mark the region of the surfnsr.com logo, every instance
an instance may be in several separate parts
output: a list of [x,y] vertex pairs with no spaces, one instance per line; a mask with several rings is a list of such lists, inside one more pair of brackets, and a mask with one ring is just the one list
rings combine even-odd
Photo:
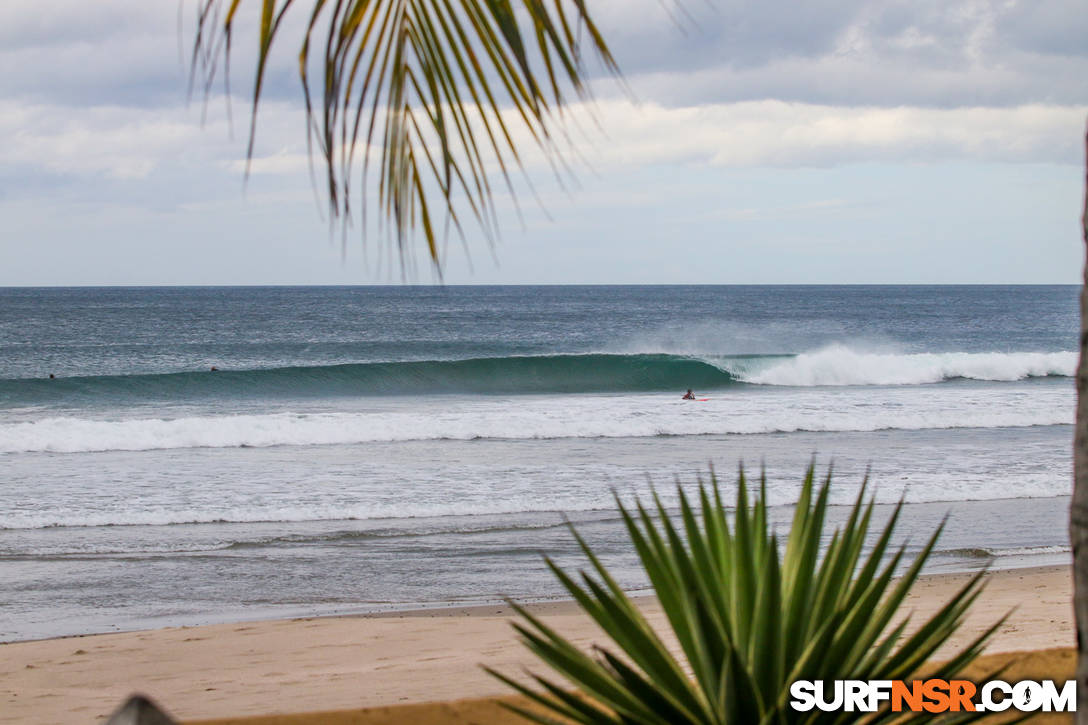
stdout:
[[893,712],[1002,712],[1011,708],[1023,712],[1076,712],[1076,682],[1072,680],[1059,684],[1052,680],[1008,682],[993,679],[979,685],[967,680],[928,679],[908,681],[896,680],[800,680],[793,682],[790,688],[790,707],[796,711],[807,712],[813,710],[873,713],[887,706]]

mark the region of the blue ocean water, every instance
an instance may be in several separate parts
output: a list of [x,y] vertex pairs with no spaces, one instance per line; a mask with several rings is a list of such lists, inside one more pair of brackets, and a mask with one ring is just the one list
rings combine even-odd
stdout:
[[[784,526],[805,465],[836,468],[835,502],[849,502],[869,469],[879,502],[908,501],[903,533],[921,539],[947,511],[953,515],[933,565],[936,569],[1065,561],[1077,327],[1077,287],[685,287],[0,288],[0,588],[0,640],[255,617],[354,611],[559,593],[538,559],[540,550],[577,563],[562,517],[572,518],[634,589],[644,584],[612,511],[612,495],[646,495],[650,479],[667,488],[677,474],[687,486],[714,464],[729,491],[738,462],[767,469],[769,495]],[[679,400],[690,387],[705,401]]]

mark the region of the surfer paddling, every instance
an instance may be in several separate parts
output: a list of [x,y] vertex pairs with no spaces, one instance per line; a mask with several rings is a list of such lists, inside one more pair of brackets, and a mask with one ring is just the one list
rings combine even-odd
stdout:
[[692,390],[693,389],[688,389],[685,395],[683,396],[682,400],[695,400],[696,398]]

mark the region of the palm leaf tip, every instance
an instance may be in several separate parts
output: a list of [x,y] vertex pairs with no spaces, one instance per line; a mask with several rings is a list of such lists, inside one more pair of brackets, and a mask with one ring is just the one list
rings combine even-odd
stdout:
[[[617,501],[625,527],[656,594],[671,631],[667,635],[654,633],[583,538],[573,531],[579,546],[591,562],[594,576],[584,575],[580,585],[550,561],[553,572],[613,643],[589,656],[528,611],[518,608],[526,623],[515,625],[525,642],[545,663],[578,689],[577,697],[588,706],[572,718],[571,701],[557,696],[550,681],[533,701],[557,715],[588,723],[780,723],[842,720],[843,713],[798,713],[789,708],[789,685],[797,679],[891,679],[912,674],[952,637],[983,584],[980,577],[973,578],[930,618],[907,631],[907,622],[892,620],[934,546],[941,526],[905,570],[899,570],[904,549],[889,546],[902,509],[902,501],[880,530],[869,535],[874,505],[866,479],[845,521],[822,547],[831,485],[830,475],[817,485],[812,466],[803,479],[782,552],[772,522],[764,475],[752,495],[742,469],[738,477],[732,531],[716,477],[696,483],[694,494],[677,489],[678,512],[671,512],[656,492],[650,509],[637,499],[630,510]],[[944,668],[962,669],[976,658],[1000,621],[959,650]]]
[[[308,146],[323,158],[330,214],[347,224],[352,215],[351,177],[358,148],[363,181],[360,194],[364,223],[370,195],[380,211],[379,220],[397,246],[404,271],[410,238],[421,235],[433,266],[440,271],[444,237],[451,229],[464,240],[463,216],[473,217],[488,241],[498,237],[498,216],[491,176],[496,175],[515,198],[511,171],[524,170],[523,159],[529,146],[536,146],[553,164],[562,158],[556,135],[569,94],[580,100],[589,99],[587,56],[595,56],[607,73],[618,74],[618,67],[585,0],[311,0],[309,16],[301,32],[298,68],[305,104]],[[206,98],[210,93],[222,59],[227,79],[233,38],[243,9],[255,9],[256,62],[246,167],[254,159],[258,112],[274,47],[296,2],[284,0],[196,0],[196,30],[191,62],[192,78],[203,75]]]

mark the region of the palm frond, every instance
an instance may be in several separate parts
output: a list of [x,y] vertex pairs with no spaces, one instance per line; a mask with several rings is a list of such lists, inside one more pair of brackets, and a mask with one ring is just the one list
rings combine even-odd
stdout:
[[[310,9],[299,51],[299,71],[306,108],[309,148],[323,158],[330,213],[346,221],[352,216],[351,179],[357,153],[361,153],[363,218],[365,227],[369,173],[376,170],[379,225],[386,224],[401,253],[402,268],[409,238],[420,233],[436,269],[441,272],[440,221],[464,235],[462,215],[466,210],[490,241],[499,233],[491,168],[514,196],[511,172],[523,168],[524,134],[553,161],[559,156],[554,134],[569,94],[578,99],[588,99],[586,47],[611,74],[619,70],[584,0],[309,0]],[[202,73],[208,91],[222,62],[227,76],[235,31],[243,8],[257,7],[257,57],[247,158],[252,162],[257,126],[257,114],[272,49],[296,0],[197,0],[196,36],[192,60],[193,73]],[[310,77],[315,66],[322,71],[319,79]]]

